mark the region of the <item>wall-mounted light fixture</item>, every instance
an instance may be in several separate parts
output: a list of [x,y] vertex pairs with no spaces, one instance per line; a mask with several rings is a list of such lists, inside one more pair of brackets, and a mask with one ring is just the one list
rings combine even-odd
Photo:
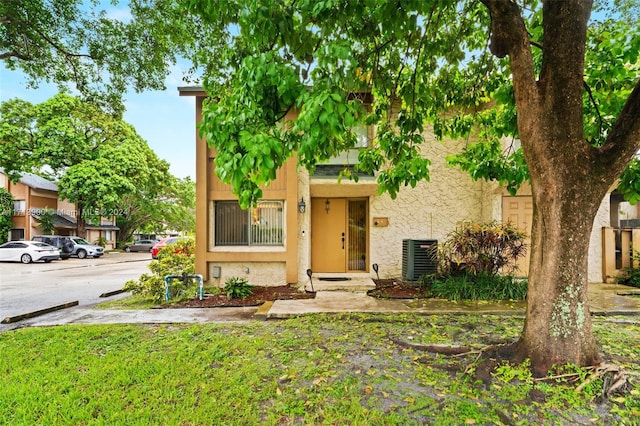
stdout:
[[301,199],[299,203],[298,204],[298,209],[299,213],[305,213],[306,209],[306,204],[303,197],[301,197]]
[[327,214],[329,213],[330,209],[330,200],[327,198],[325,202],[325,210]]

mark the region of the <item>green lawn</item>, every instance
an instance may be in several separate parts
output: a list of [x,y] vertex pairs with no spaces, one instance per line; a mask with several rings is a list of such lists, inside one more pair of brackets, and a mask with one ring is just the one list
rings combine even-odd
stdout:
[[555,373],[569,373],[560,385],[532,379],[525,368],[499,367],[487,389],[472,377],[477,353],[452,358],[425,352],[411,345],[452,344],[481,349],[489,342],[516,338],[521,328],[522,317],[488,316],[350,315],[319,315],[281,321],[195,325],[110,325],[25,328],[0,334],[0,424],[15,425],[219,425],[245,425],[328,424],[332,425],[421,424],[453,425],[468,424],[640,424],[640,358],[638,318],[595,318],[595,330],[611,362],[625,367],[634,384],[624,392],[601,399],[602,379],[591,381],[578,394],[575,390],[591,373],[566,366]]

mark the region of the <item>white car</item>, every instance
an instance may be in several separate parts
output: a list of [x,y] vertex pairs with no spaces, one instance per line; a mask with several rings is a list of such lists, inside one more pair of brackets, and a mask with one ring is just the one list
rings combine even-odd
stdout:
[[0,246],[0,261],[10,261],[21,262],[25,264],[31,263],[33,261],[40,261],[49,262],[60,259],[60,250],[53,246],[44,243],[31,241],[10,241],[1,245]]

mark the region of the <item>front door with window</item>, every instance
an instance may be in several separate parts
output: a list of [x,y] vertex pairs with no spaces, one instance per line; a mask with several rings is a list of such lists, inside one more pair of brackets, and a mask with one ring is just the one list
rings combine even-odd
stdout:
[[368,243],[367,216],[367,199],[326,198],[312,198],[311,203],[311,268],[313,272],[326,273],[340,273],[362,271],[368,271],[367,250]]

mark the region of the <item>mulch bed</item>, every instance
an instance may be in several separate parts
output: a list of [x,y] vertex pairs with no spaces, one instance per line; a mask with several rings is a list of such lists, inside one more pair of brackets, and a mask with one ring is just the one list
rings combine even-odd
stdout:
[[196,298],[162,305],[158,308],[200,308],[223,307],[243,307],[258,306],[267,301],[284,300],[310,299],[315,298],[315,293],[302,292],[295,287],[286,285],[282,286],[271,286],[267,287],[255,286],[252,289],[252,294],[244,298],[229,299],[224,293],[216,294],[207,294],[203,300]]
[[427,298],[428,296],[424,290],[420,288],[414,283],[406,283],[400,280],[394,279],[382,279],[378,280],[374,280],[377,288],[367,291],[369,296],[380,298],[395,299],[406,299]]
[[[156,307],[160,309],[171,308],[202,308],[225,307],[245,307],[258,306],[267,301],[285,300],[311,299],[315,298],[315,293],[301,291],[295,287],[287,285],[281,286],[267,286],[269,287],[255,286],[252,289],[252,294],[245,298],[229,299],[224,293],[216,294],[207,294],[203,300],[195,298],[168,303]],[[393,279],[373,280],[376,284],[376,288],[369,291],[368,295],[376,298],[399,299],[407,299],[426,298],[426,293],[412,283],[403,283],[402,281]]]

